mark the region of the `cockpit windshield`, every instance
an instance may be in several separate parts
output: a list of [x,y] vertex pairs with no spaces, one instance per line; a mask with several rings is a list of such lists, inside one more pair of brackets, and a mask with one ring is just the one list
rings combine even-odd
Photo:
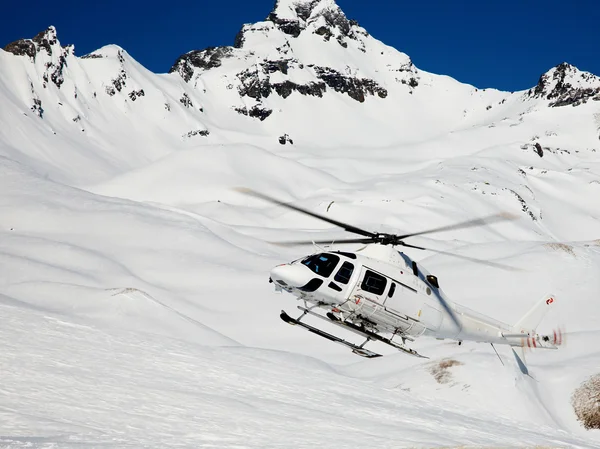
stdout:
[[332,254],[324,253],[309,256],[302,261],[301,263],[306,266],[312,271],[318,275],[327,278],[331,275],[335,268],[338,264],[341,259],[337,256]]

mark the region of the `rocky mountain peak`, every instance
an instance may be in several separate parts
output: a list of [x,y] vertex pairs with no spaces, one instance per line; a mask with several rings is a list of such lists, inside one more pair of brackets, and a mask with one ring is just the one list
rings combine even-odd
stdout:
[[274,8],[270,15],[276,16],[282,19],[295,20],[293,19],[307,21],[314,12],[317,13],[326,9],[339,9],[334,0],[276,0]]
[[280,30],[289,35],[296,37],[311,24],[319,22],[317,28],[321,31],[316,34],[330,35],[338,34],[347,37],[353,37],[352,26],[358,25],[357,22],[348,20],[343,12],[335,2],[334,0],[277,0],[274,9],[267,18],[267,20],[273,22]]
[[53,25],[44,30],[31,39],[21,39],[8,44],[4,48],[4,50],[13,54],[20,56],[26,55],[35,60],[37,55],[42,51],[43,51],[49,56],[57,55],[59,58],[64,52],[73,53],[73,45],[62,47],[58,41],[56,28]]
[[68,56],[74,56],[74,45],[61,46],[57,36],[57,32],[55,26],[50,26],[46,30],[42,31],[31,39],[21,39],[5,46],[4,50],[17,56],[28,56],[34,62],[38,61],[36,65],[41,66],[43,71],[42,76],[45,88],[51,80],[59,89],[64,81],[63,71],[66,66]]
[[[185,81],[193,85],[209,71],[222,73],[228,90],[236,89],[239,95],[238,105],[232,107],[239,113],[264,120],[271,115],[272,106],[268,105],[271,95],[285,99],[292,95],[322,97],[329,91],[345,94],[362,104],[369,97],[387,98],[386,79],[379,74],[396,70],[396,78],[400,78],[412,79],[411,90],[417,85],[416,70],[406,55],[393,56],[391,60],[383,61],[386,49],[372,39],[356,21],[348,20],[334,0],[277,0],[273,10],[264,21],[252,24],[245,24],[236,37],[233,47],[211,47],[190,52],[179,57],[169,72],[177,72]],[[370,44],[372,53],[367,54],[367,48]],[[381,66],[381,72],[373,66]]]
[[541,76],[535,88],[528,90],[527,96],[546,99],[551,101],[549,106],[556,107],[569,105],[576,106],[580,104],[585,103],[590,99],[600,102],[600,78],[592,73],[582,71],[570,64],[563,62],[542,75]]

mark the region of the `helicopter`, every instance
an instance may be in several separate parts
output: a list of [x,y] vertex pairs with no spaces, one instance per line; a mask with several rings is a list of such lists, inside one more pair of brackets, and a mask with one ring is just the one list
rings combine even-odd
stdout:
[[[284,207],[334,225],[360,237],[337,240],[336,244],[366,244],[356,251],[329,251],[324,249],[296,260],[278,265],[271,270],[269,280],[277,291],[290,293],[303,303],[297,308],[303,313],[295,319],[282,310],[280,316],[283,321],[351,349],[353,353],[368,358],[381,357],[379,353],[365,347],[371,340],[384,343],[406,354],[417,357],[428,358],[406,345],[422,336],[453,340],[461,344],[466,341],[491,344],[496,352],[495,344],[523,348],[558,349],[563,339],[560,329],[546,335],[537,334],[536,329],[550,308],[556,304],[556,295],[545,295],[513,326],[506,324],[451,301],[441,289],[438,278],[397,248],[404,247],[441,253],[503,269],[514,269],[505,265],[405,243],[405,239],[416,236],[491,224],[502,221],[516,219],[514,215],[502,213],[423,231],[404,234],[376,233],[342,222],[246,188],[236,188],[238,192]],[[303,321],[306,316],[316,317],[365,338],[363,344],[356,344]],[[332,240],[273,242],[280,245],[329,244]]]

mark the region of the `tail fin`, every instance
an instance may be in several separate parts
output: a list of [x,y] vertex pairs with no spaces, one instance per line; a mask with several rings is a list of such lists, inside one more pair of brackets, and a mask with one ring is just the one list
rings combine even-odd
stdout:
[[513,327],[513,331],[517,333],[527,333],[533,335],[537,327],[551,307],[556,303],[556,296],[550,294],[545,296],[534,305]]

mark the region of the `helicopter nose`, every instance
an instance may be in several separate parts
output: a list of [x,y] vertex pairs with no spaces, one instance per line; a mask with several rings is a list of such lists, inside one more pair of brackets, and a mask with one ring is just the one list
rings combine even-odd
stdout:
[[297,264],[292,265],[288,264],[285,264],[274,267],[269,274],[272,280],[282,286],[299,287],[306,285],[311,279],[313,277],[311,271],[305,266]]

